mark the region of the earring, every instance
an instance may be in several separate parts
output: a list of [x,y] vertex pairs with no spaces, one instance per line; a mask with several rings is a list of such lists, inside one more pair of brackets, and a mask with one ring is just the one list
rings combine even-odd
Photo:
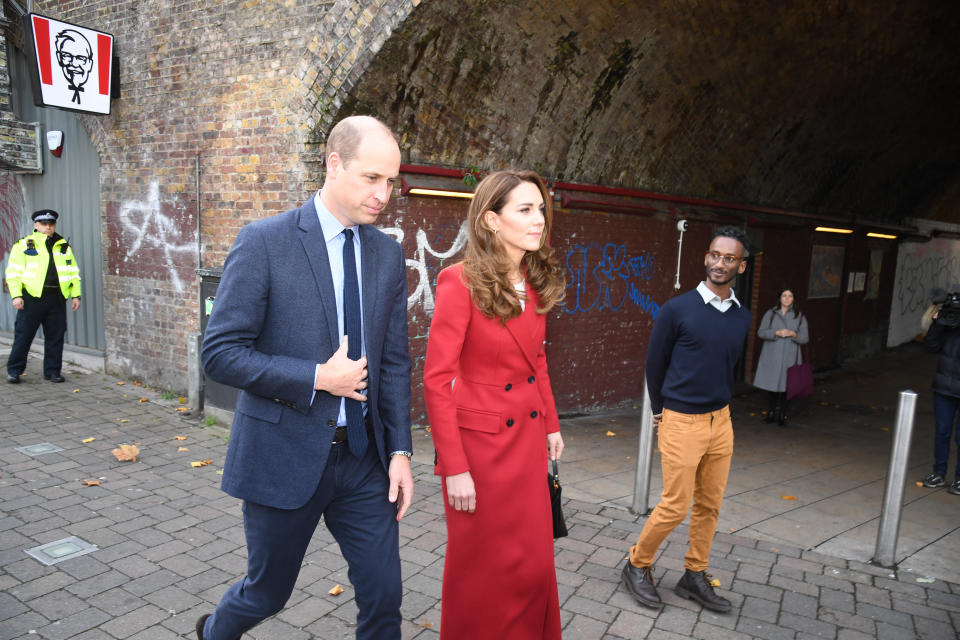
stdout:
[[499,229],[494,229],[495,236],[496,235],[500,234],[499,233]]

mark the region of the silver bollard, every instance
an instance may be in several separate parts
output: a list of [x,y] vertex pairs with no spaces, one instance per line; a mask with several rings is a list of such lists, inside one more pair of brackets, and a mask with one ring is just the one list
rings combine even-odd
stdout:
[[637,465],[635,479],[634,495],[631,510],[634,514],[647,515],[650,511],[649,496],[652,468],[653,440],[653,422],[647,383],[645,378],[643,388],[643,403],[641,415],[641,423],[638,441]]
[[910,390],[900,391],[893,442],[874,557],[872,562],[881,566],[891,568],[896,565],[896,548],[901,517],[907,470],[917,397],[916,393]]

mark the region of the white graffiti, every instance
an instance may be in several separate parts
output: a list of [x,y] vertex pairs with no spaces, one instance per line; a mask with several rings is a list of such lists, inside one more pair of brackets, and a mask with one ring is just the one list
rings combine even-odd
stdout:
[[[415,258],[406,258],[406,267],[418,272],[418,282],[416,288],[408,297],[407,307],[409,311],[420,302],[428,315],[432,314],[435,304],[428,271],[426,258],[427,254],[439,259],[446,259],[454,256],[465,246],[468,238],[468,230],[464,221],[453,243],[448,250],[441,252],[436,251],[430,246],[426,233],[423,229],[418,229],[416,233],[416,247]],[[404,231],[399,227],[382,229],[383,232],[394,237],[398,243],[402,243],[404,236]]]
[[139,249],[156,247],[162,250],[171,281],[178,292],[183,292],[183,284],[178,273],[178,267],[175,256],[196,252],[196,245],[190,242],[184,242],[175,220],[162,213],[159,195],[159,185],[157,180],[152,180],[146,200],[126,202],[120,206],[119,217],[124,229],[130,232],[134,237],[124,258],[124,263],[135,257]]

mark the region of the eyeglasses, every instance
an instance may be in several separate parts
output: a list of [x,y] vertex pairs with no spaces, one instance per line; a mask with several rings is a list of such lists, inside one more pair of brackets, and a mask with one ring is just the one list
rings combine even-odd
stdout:
[[707,259],[714,263],[722,260],[724,265],[729,267],[735,265],[743,259],[734,255],[723,255],[715,251],[708,251],[706,254]]
[[90,56],[78,55],[74,55],[70,53],[60,51],[62,52],[58,52],[58,56],[62,64],[69,66],[75,62],[79,65],[85,65],[90,60]]

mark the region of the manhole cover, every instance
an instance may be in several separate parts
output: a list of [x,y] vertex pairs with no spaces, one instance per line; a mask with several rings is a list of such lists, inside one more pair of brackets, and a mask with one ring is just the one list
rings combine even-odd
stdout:
[[27,554],[33,557],[42,563],[49,566],[63,561],[72,558],[87,554],[98,549],[95,545],[90,544],[74,536],[73,536],[25,550]]
[[36,456],[49,453],[63,451],[63,448],[60,447],[51,443],[40,443],[21,447],[15,447],[16,450],[28,456]]

